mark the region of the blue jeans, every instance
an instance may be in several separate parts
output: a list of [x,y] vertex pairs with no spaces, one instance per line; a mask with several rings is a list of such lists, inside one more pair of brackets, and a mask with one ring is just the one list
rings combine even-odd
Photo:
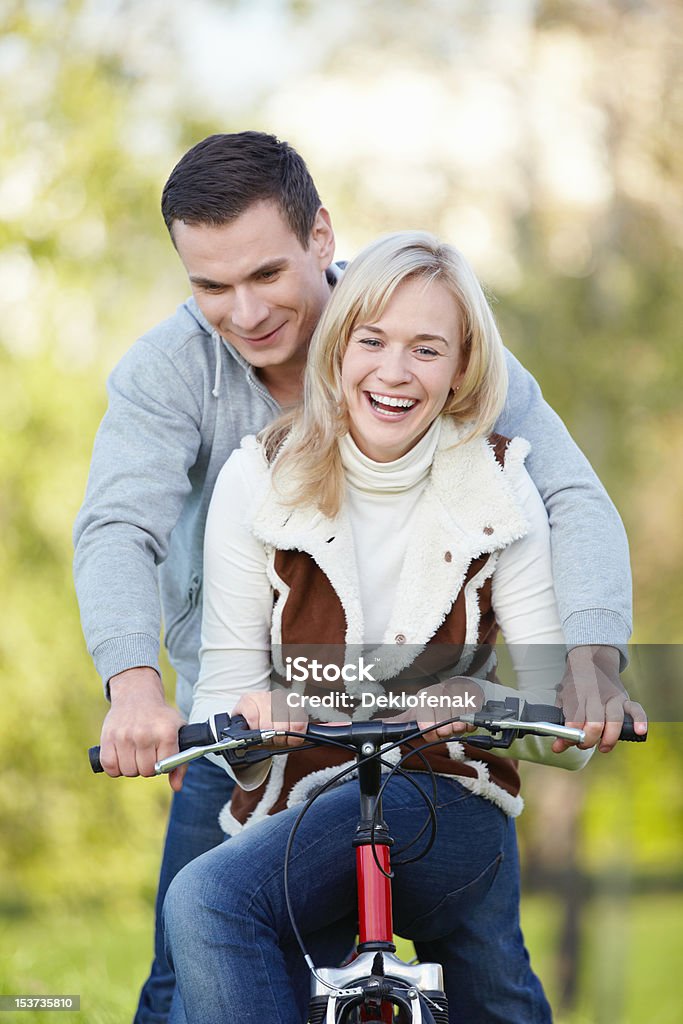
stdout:
[[189,862],[220,844],[226,838],[218,825],[219,812],[230,797],[235,784],[223,768],[203,758],[189,764],[182,790],[173,797],[162,862],[156,903],[155,956],[149,977],[143,986],[133,1024],[166,1024],[175,987],[175,976],[166,958],[163,928],[162,909],[167,890],[173,878]]
[[[396,865],[393,889],[395,932],[414,940],[419,958],[443,963],[452,1024],[548,1024],[552,1017],[540,983],[532,972],[519,925],[519,872],[514,824],[496,806],[464,789],[454,778],[438,778],[438,837],[430,852],[415,864]],[[202,856],[180,872],[169,889],[164,909],[168,954],[176,972],[179,996],[185,1010],[171,1019],[199,1024],[239,1021],[243,1024],[301,1024],[306,1018],[309,976],[291,929],[284,898],[282,874],[286,842],[299,808],[290,809],[252,826],[225,844]],[[339,961],[350,945],[356,932],[355,857],[351,844],[358,815],[358,790],[351,781],[319,797],[303,820],[290,861],[290,887],[295,917],[315,964],[327,967]],[[385,817],[398,849],[413,838],[426,816],[425,805],[411,784],[395,777],[383,798]],[[332,934],[337,942],[336,959],[327,959]]]

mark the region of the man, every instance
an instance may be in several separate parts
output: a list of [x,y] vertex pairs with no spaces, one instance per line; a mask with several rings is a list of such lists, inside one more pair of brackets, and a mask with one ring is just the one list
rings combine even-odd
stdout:
[[[334,238],[331,222],[302,159],[286,144],[262,133],[211,136],[186,153],[172,173],[163,192],[162,211],[174,244],[188,274],[193,295],[172,317],[141,337],[114,370],[109,381],[109,407],[97,436],[86,497],[75,526],[75,577],[85,637],[112,704],[102,730],[101,762],[111,776],[152,775],[155,761],[177,751],[177,731],[188,712],[197,675],[200,638],[203,531],[208,504],[218,471],[245,434],[257,432],[283,408],[298,401],[309,339],[340,270],[333,264]],[[586,659],[586,645],[603,645],[588,655],[590,674],[603,673],[609,691],[601,699],[580,697],[569,717],[589,724],[589,742],[610,750],[617,738],[626,697],[618,685],[619,652],[630,636],[630,580],[627,545],[620,519],[590,467],[527,373],[509,353],[510,395],[497,431],[529,437],[533,449],[527,465],[546,505],[552,528],[553,563],[559,607],[572,659]],[[224,839],[215,819],[230,793],[227,773],[202,759],[191,766],[183,784],[179,769],[171,780],[174,795],[157,900],[158,913],[170,880],[184,864]],[[141,996],[136,1023],[165,1021],[174,985],[157,926],[156,959]],[[162,608],[167,649],[178,676],[178,713],[166,700],[157,662]]]

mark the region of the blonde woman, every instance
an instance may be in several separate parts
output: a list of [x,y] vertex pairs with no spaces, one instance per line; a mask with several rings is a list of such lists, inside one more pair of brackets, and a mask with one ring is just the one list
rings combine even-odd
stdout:
[[[285,693],[291,681],[287,651],[346,652],[377,650],[372,673],[336,672],[338,717],[368,715],[364,692],[377,702],[398,676],[419,691],[462,673],[492,674],[477,652],[489,651],[499,628],[513,651],[537,649],[539,658],[519,658],[520,687],[547,695],[562,673],[553,657],[564,642],[553,591],[547,515],[523,464],[528,444],[489,434],[504,402],[506,377],[502,343],[481,286],[462,254],[425,233],[405,232],[376,241],[353,262],[336,288],[311,342],[303,405],[235,452],[220,474],[207,523],[202,661],[191,720],[226,711],[244,714],[252,727],[304,729],[305,716],[281,698],[273,705],[270,690],[274,674]],[[212,1023],[239,1005],[241,1022],[304,1022],[309,978],[290,929],[282,888],[284,849],[299,803],[346,757],[316,748],[245,769],[220,825],[234,838],[183,869],[165,900],[169,945],[188,1022]],[[437,842],[424,859],[395,868],[395,928],[414,940],[419,957],[443,962],[452,1019],[508,1023],[550,1020],[550,1009],[529,964],[518,922],[519,889],[514,819],[522,807],[516,761],[452,739],[464,729],[459,723],[439,731],[449,741],[426,755],[437,775],[439,823]],[[290,871],[296,918],[315,959],[331,940],[342,954],[355,935],[353,835],[357,794],[344,783],[318,799],[304,821]],[[385,793],[384,814],[399,847],[412,838],[424,806],[412,784],[398,777]],[[576,749],[555,757],[545,741],[518,742],[514,755],[581,768],[590,753]]]

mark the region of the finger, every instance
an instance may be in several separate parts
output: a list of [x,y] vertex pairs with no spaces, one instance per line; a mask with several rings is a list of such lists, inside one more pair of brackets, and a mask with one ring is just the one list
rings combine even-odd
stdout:
[[136,769],[135,776],[152,777],[155,775],[155,765],[158,759],[156,744],[151,744],[146,741],[144,745],[136,746],[134,749]]
[[123,774],[120,767],[118,756],[115,744],[107,738],[106,734],[103,732],[101,737],[100,746],[100,762],[105,772],[111,777],[119,777]]
[[[587,719],[585,699],[579,700],[572,682],[572,686],[566,686],[560,690],[558,703],[562,710],[567,727],[583,729]],[[562,753],[576,744],[568,740],[556,738],[551,747],[554,753]]]
[[[561,738],[557,738],[552,745],[552,749],[554,753],[560,754],[572,747],[577,746],[574,742]],[[579,729],[585,731],[586,721],[582,719],[578,720],[565,721],[565,725],[570,728]],[[579,744],[582,749],[584,744]]]
[[466,724],[462,722],[454,722],[437,728],[436,732],[439,737],[445,739],[455,735],[461,734],[467,730]]
[[632,716],[634,722],[634,731],[639,735],[645,735],[648,730],[648,722],[647,715],[643,707],[637,702],[629,700],[624,703],[624,711]]
[[251,695],[249,696],[242,696],[232,712],[232,718],[241,715],[245,719],[250,729],[255,730],[264,728],[262,723],[260,702]]
[[630,714],[631,701],[624,701],[623,697],[619,696],[608,701],[605,708],[605,716],[606,720],[603,734],[599,748],[601,752],[606,753],[610,752],[614,747],[620,738],[624,722],[624,715],[627,710]]
[[578,723],[575,727],[583,729],[585,736],[585,741],[577,745],[582,749],[589,749],[597,745],[601,740],[605,726],[605,718],[599,719],[595,716],[592,720],[588,720],[582,723]]
[[188,767],[187,763],[178,767],[171,772],[168,777],[170,786],[174,792],[180,792]]
[[178,753],[179,749],[178,734],[179,729],[187,723],[179,717],[168,724],[161,736],[157,739],[155,750],[155,761],[159,761]]
[[122,776],[131,778],[139,775],[136,756],[136,750],[134,742],[129,739],[120,737],[115,741],[116,751],[120,773]]
[[290,722],[287,728],[290,733],[299,733],[302,735],[296,736],[289,736],[285,738],[286,744],[290,746],[299,746],[305,742],[305,735],[308,725],[308,719],[302,721]]
[[[611,698],[603,703],[597,691],[592,691],[586,702],[585,719],[582,727],[586,735],[586,741],[580,745],[584,750],[599,744],[601,750],[606,730],[607,730],[604,753],[611,749],[621,729],[621,723],[619,719],[623,720],[623,712],[622,708],[623,698]],[[617,723],[616,737],[614,734]]]

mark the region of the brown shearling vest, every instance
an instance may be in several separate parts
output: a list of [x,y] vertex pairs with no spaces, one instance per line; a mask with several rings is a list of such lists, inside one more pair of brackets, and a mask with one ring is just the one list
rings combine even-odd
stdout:
[[[278,577],[290,588],[282,614],[282,650],[310,647],[312,636],[318,645],[332,645],[343,650],[346,625],[343,607],[329,579],[308,553],[297,550],[278,550],[275,554],[275,567]],[[462,759],[454,759],[445,745],[429,748],[424,755],[435,773],[476,780],[484,776],[496,787],[513,797],[518,796],[520,785],[517,761],[472,747],[465,743],[458,745]],[[427,674],[452,668],[457,660],[454,652],[461,651],[465,641],[467,620],[466,587],[484,567],[491,555],[484,554],[470,563],[463,583],[446,617],[432,637],[418,660],[427,667]],[[318,747],[287,755],[282,787],[267,813],[272,814],[285,809],[292,787],[300,780],[313,772],[347,763],[352,754]],[[486,661],[495,642],[498,629],[492,606],[492,578],[489,574],[476,591],[479,610],[477,649],[468,674]],[[268,784],[268,780],[249,793],[236,786],[231,803],[231,815],[244,825],[260,803]],[[489,438],[498,462],[503,466],[508,439],[495,434]],[[415,771],[425,771],[425,764],[416,757],[408,760],[405,766]],[[412,693],[435,679],[426,679],[423,666],[420,680],[412,688]],[[399,678],[416,678],[411,668]],[[400,634],[393,638],[398,645],[404,642]],[[450,552],[444,551],[441,557],[450,560]],[[401,687],[410,692],[410,682]],[[404,746],[402,754],[410,750]]]

